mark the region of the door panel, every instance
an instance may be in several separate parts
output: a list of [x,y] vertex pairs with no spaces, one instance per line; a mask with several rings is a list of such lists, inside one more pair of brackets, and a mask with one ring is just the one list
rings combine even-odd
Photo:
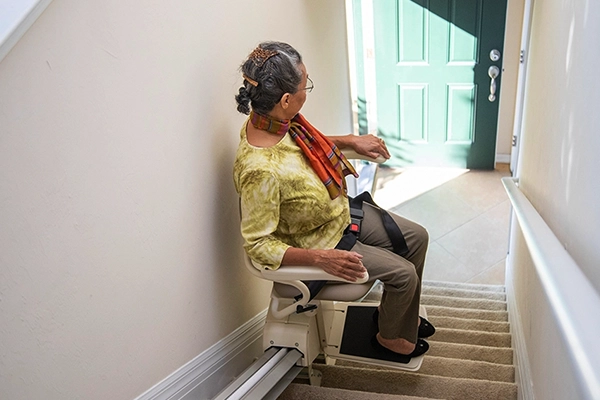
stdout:
[[399,85],[398,90],[399,118],[401,138],[405,140],[409,140],[415,142],[427,142],[427,134],[428,130],[427,123],[428,85],[414,85],[406,84],[404,85]]
[[448,124],[447,134],[445,139],[447,144],[467,145],[473,142],[474,136],[474,109],[473,105],[476,97],[476,86],[472,84],[470,85],[460,85],[448,84],[448,91],[447,108],[448,112],[447,116]]

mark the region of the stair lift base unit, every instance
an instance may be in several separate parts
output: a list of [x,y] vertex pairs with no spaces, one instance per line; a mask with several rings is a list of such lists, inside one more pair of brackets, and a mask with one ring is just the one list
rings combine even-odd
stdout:
[[265,326],[263,332],[263,348],[266,350],[273,347],[286,348],[294,348],[303,354],[303,358],[300,360],[301,366],[305,367],[309,366],[316,357],[321,353],[321,349],[319,333],[316,316],[317,309],[299,314],[293,313],[282,319],[278,319],[273,316],[270,309],[267,315]]
[[[421,367],[423,356],[411,358],[386,352],[376,348],[372,345],[371,341],[378,331],[372,317],[378,303],[369,303],[322,301],[313,301],[309,304],[315,304],[317,309],[298,314],[291,314],[282,319],[275,318],[269,310],[263,334],[263,346],[265,350],[274,347],[294,348],[303,354],[303,358],[299,361],[301,366],[310,367],[315,359],[320,354],[324,354],[328,363],[333,363],[331,359],[341,359],[360,362],[367,364],[385,366],[397,369],[415,371]],[[285,307],[288,303],[292,304],[290,299],[278,299],[278,304]],[[420,315],[426,318],[426,310],[421,306]]]

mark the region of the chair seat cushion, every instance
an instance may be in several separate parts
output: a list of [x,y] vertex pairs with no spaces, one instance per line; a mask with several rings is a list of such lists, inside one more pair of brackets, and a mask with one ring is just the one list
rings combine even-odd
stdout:
[[[376,282],[368,282],[361,284],[354,284],[330,282],[321,290],[315,298],[317,300],[340,301],[355,301],[360,299],[367,295],[373,287]],[[292,298],[300,294],[300,291],[294,287],[280,283],[274,282],[274,289],[279,296],[285,298]]]

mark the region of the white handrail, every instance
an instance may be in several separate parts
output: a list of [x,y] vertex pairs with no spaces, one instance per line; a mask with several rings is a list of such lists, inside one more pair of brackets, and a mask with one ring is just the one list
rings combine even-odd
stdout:
[[518,179],[505,176],[502,180],[507,192],[541,282],[557,320],[560,329],[568,348],[575,373],[586,399],[600,399],[600,340],[598,340],[600,331],[600,296],[596,290],[530,202],[517,186]]

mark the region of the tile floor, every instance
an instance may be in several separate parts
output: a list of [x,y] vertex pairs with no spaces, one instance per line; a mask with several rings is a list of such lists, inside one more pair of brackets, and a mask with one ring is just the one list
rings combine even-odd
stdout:
[[504,271],[508,240],[510,204],[500,179],[505,176],[511,176],[507,164],[501,164],[493,171],[433,168],[411,168],[401,169],[380,167],[378,171],[374,199],[381,206],[419,223],[428,229],[430,236],[430,244],[423,279],[430,280],[486,284],[504,284]]

